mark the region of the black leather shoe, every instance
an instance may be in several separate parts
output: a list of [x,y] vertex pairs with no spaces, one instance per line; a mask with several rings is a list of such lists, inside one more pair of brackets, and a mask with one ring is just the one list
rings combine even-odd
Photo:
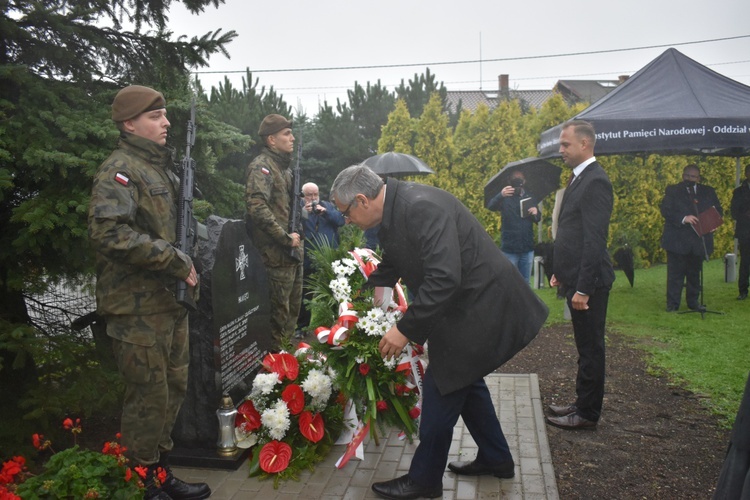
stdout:
[[553,405],[549,405],[548,408],[555,416],[566,416],[576,412],[578,408],[574,405],[560,406]]
[[408,474],[389,481],[376,483],[372,484],[372,490],[383,498],[400,500],[417,499],[422,497],[431,498],[441,497],[443,492],[442,484],[432,487],[422,487],[413,482]]
[[556,417],[547,417],[546,419],[549,424],[561,428],[571,430],[582,429],[593,430],[597,427],[597,422],[583,418],[575,412],[566,416]]
[[746,293],[740,293],[737,298],[737,300],[746,300],[748,296],[748,294]]
[[453,462],[449,463],[448,468],[457,474],[470,476],[487,475],[492,475],[499,478],[506,479],[514,478],[514,463],[512,459],[497,465],[492,466],[478,463],[477,461],[465,462]]
[[210,497],[211,493],[209,486],[205,483],[187,483],[177,478],[169,471],[167,478],[160,488],[174,500],[201,500]]

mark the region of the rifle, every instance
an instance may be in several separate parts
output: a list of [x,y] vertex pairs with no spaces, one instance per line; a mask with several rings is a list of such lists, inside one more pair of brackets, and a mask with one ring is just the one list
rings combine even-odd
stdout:
[[[191,149],[194,145],[196,136],[195,115],[195,99],[192,100],[190,118],[187,124],[187,142],[185,155],[181,162],[180,171],[180,188],[178,203],[175,247],[192,257],[192,251],[196,242],[196,236],[206,231],[205,226],[197,222],[193,215],[193,198],[196,162],[191,156]],[[192,297],[188,292],[188,284],[183,280],[177,280],[175,297],[177,302],[188,310],[196,311],[197,307]]]
[[[296,164],[293,170],[293,187],[291,201],[291,215],[289,223],[289,234],[297,232],[302,240],[302,227],[301,223],[302,213],[301,214],[302,207],[299,198],[303,196],[301,190],[300,179],[301,175],[300,168],[300,162],[302,146],[302,141],[300,137],[297,153],[297,157]],[[292,247],[290,253],[291,256],[296,259],[299,260],[297,248]]]

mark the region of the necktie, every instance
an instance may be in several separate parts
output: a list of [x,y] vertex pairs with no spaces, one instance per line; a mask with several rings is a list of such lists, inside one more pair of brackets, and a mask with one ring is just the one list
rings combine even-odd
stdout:
[[570,185],[573,181],[575,179],[575,175],[571,172],[571,173],[569,177],[567,182],[566,187],[570,186]]

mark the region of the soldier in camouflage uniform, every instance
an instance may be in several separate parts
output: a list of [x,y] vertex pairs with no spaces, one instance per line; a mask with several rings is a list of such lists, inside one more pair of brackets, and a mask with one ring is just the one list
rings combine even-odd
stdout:
[[300,234],[288,231],[292,203],[298,203],[297,193],[293,193],[293,178],[290,166],[294,144],[294,137],[291,130],[292,122],[277,114],[272,114],[265,117],[259,128],[259,134],[264,143],[263,151],[248,165],[245,197],[252,240],[261,255],[267,271],[269,281],[271,312],[271,333],[278,342],[291,338],[295,330],[296,322],[301,305],[303,270],[302,266],[303,248]]
[[[186,392],[189,360],[188,312],[174,300],[175,281],[184,280],[191,288],[197,285],[197,274],[189,256],[175,248],[179,179],[172,171],[174,150],[165,146],[169,124],[162,94],[148,87],[130,86],[119,91],[112,104],[112,117],[121,133],[117,148],[102,164],[95,175],[88,218],[90,240],[96,252],[97,286],[97,312],[106,319],[108,336],[112,338],[118,369],[126,385],[121,424],[122,442],[133,465],[147,467],[145,499],[201,499],[210,497],[209,485],[185,483],[173,476],[166,459],[173,445],[170,434]],[[159,481],[159,467],[167,473]]]

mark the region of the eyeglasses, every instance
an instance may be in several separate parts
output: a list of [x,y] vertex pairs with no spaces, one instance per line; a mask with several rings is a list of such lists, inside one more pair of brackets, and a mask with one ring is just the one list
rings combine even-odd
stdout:
[[341,212],[343,217],[348,220],[350,220],[350,215],[349,213],[352,207],[356,200],[357,199],[353,199],[349,204],[344,211]]

